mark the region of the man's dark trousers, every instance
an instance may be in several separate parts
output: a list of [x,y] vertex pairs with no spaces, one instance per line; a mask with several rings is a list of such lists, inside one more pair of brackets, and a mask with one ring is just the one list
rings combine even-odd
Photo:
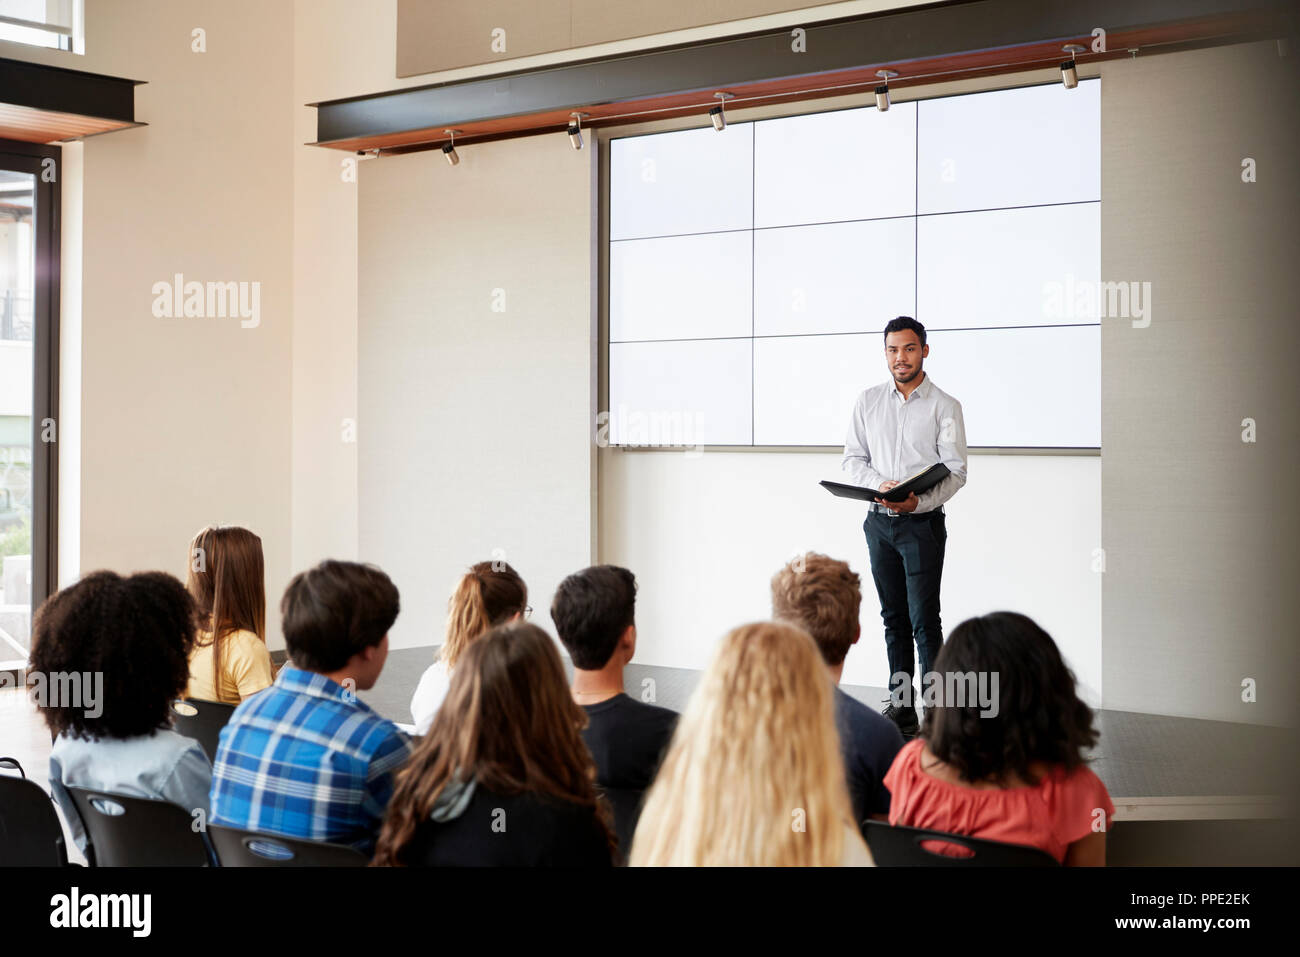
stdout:
[[[890,671],[891,695],[896,695],[901,688],[900,672],[906,674],[910,685],[915,667],[913,640],[919,652],[922,677],[931,671],[943,641],[940,613],[940,585],[946,539],[945,518],[941,507],[925,513],[903,513],[893,516],[870,510],[864,524],[873,576],[880,602]],[[910,696],[894,703],[915,706],[918,699]]]

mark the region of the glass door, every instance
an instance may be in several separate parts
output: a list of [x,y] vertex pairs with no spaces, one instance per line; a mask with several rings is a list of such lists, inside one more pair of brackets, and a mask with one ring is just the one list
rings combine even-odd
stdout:
[[57,439],[56,401],[57,309],[57,148],[0,142],[0,671],[25,668],[30,646],[32,611],[51,589],[54,579],[54,488]]

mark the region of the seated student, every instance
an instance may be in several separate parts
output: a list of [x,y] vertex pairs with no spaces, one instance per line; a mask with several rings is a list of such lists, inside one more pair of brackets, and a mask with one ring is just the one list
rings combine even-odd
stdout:
[[[967,675],[960,689],[965,696],[973,686],[976,699],[982,679],[985,701],[947,701],[926,711],[920,735],[901,750],[884,781],[892,793],[890,823],[1042,848],[1065,865],[1104,865],[1106,832],[1115,811],[1103,782],[1084,764],[1083,750],[1097,744],[1092,710],[1077,697],[1074,678],[1050,636],[1025,615],[1001,611],[964,621],[949,635],[935,663],[935,672]],[[959,855],[959,849],[936,844],[935,851]]]
[[[171,802],[206,819],[212,769],[199,743],[170,729],[170,702],[180,694],[188,677],[187,658],[195,639],[194,609],[189,594],[176,578],[158,571],[124,576],[101,570],[48,598],[36,614],[27,681],[44,721],[56,737],[49,759],[50,784],[78,847],[85,853],[87,840],[68,787],[79,787]],[[71,689],[80,700],[65,700]]]
[[241,703],[222,730],[213,772],[211,820],[213,824],[298,838],[354,845],[365,852],[371,848],[392,790],[394,775],[410,754],[410,743],[397,727],[359,700],[355,692],[373,687],[384,666],[388,650],[388,632],[399,612],[399,593],[387,575],[371,565],[326,560],[291,580],[281,602],[284,635],[291,662],[283,667],[271,687]]
[[771,580],[773,617],[801,627],[814,638],[834,684],[836,722],[840,734],[854,816],[860,828],[868,817],[886,820],[891,798],[882,780],[903,744],[897,724],[853,698],[838,687],[847,653],[860,637],[859,611],[861,601],[860,578],[847,564],[816,553],[808,553],[783,567]]
[[189,661],[190,678],[185,697],[234,705],[269,686],[273,679],[271,658],[265,642],[266,607],[263,552],[260,538],[248,530],[233,526],[210,526],[200,531],[190,544],[187,586],[199,613],[200,631]]
[[446,699],[399,778],[378,843],[375,866],[611,866],[614,841],[593,783],[594,769],[579,732],[586,717],[570,698],[560,657],[550,637],[534,624],[516,623],[496,627],[476,640],[460,658]]
[[630,863],[635,866],[679,865],[764,866],[823,865],[872,865],[872,859],[854,821],[834,719],[832,688],[816,645],[805,632],[786,623],[762,622],[738,627],[724,637],[684,711],[644,807],[633,840]]
[[527,589],[522,579],[510,565],[504,562],[481,562],[472,566],[459,582],[450,600],[445,639],[437,659],[423,674],[411,701],[412,718],[418,736],[426,733],[449,688],[451,675],[460,657],[472,641],[495,625],[517,619],[531,611],[527,606]]
[[676,712],[631,698],[624,691],[623,670],[635,653],[637,635],[634,617],[637,582],[630,571],[610,564],[586,568],[566,578],[558,587],[550,610],[560,639],[574,661],[572,696],[588,715],[588,725],[581,734],[596,764],[596,782],[613,807],[616,834],[624,851],[629,846],[639,813],[642,794],[653,780],[663,754],[671,738],[678,716]]

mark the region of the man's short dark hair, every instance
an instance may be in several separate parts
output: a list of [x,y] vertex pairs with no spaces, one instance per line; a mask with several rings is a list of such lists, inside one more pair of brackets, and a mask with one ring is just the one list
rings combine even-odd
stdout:
[[355,655],[380,643],[391,627],[399,613],[399,592],[389,577],[375,566],[327,559],[310,570],[299,573],[289,584],[281,601],[283,631],[289,656],[296,667],[320,673],[338,671]]
[[559,638],[568,651],[576,668],[583,670],[598,670],[608,664],[624,631],[634,623],[636,584],[634,576],[628,569],[611,565],[600,565],[586,568],[565,578],[557,588],[551,608],[551,616],[556,626]]
[[926,344],[926,331],[924,326],[913,318],[908,316],[900,316],[888,322],[884,329],[884,336],[886,340],[890,333],[911,330],[916,334],[922,347]]

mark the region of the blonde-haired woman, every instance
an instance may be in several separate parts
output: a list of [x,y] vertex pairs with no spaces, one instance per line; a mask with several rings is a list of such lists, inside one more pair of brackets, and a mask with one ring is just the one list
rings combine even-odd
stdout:
[[450,599],[445,640],[434,663],[424,672],[411,701],[411,712],[417,735],[426,734],[450,687],[451,674],[461,656],[473,641],[496,625],[527,616],[531,610],[527,605],[527,588],[521,577],[507,562],[478,562],[460,579]]
[[813,640],[802,630],[782,623],[764,622],[741,626],[726,635],[684,711],[639,820],[630,855],[633,866],[684,865],[765,866],[818,865],[872,865],[870,854],[854,824],[833,710],[832,685]]

